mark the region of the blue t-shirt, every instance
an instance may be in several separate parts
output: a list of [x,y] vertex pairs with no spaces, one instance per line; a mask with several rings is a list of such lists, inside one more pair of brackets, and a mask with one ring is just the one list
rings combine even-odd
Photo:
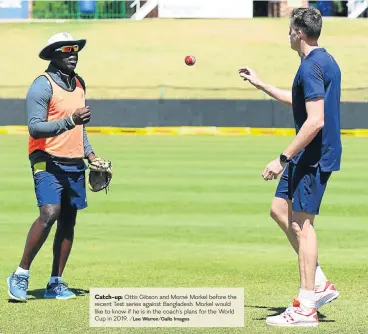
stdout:
[[295,77],[292,89],[292,106],[296,131],[297,134],[307,118],[306,106],[306,102],[319,97],[324,98],[324,126],[307,147],[294,157],[293,162],[313,166],[319,164],[322,171],[327,172],[336,171],[340,169],[341,158],[342,152],[340,128],[340,106],[341,84],[341,72],[339,67],[334,58],[323,48],[318,48],[311,51],[307,57],[302,62]]

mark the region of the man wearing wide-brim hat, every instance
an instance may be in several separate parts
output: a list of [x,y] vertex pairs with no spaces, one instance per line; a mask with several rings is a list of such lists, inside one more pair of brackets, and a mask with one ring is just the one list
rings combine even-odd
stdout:
[[60,33],[51,37],[48,41],[48,45],[44,47],[43,47],[39,54],[39,57],[44,60],[47,60],[52,61],[52,58],[58,48],[65,46],[77,46],[78,48],[77,52],[80,52],[85,47],[86,43],[86,39],[81,39],[77,40],[72,37],[69,33]]
[[40,50],[39,57],[50,62],[46,71],[36,78],[29,89],[26,99],[26,106],[28,118],[29,138],[28,150],[39,211],[39,216],[30,228],[23,255],[18,268],[8,277],[8,293],[13,300],[26,302],[30,267],[33,260],[47,238],[53,224],[57,220],[57,226],[53,248],[53,262],[50,280],[47,284],[44,297],[54,299],[67,299],[76,297],[62,278],[63,272],[72,247],[77,211],[87,207],[85,180],[85,172],[87,167],[83,159],[88,159],[89,163],[104,160],[96,157],[87,137],[85,126],[91,119],[90,109],[85,104],[85,84],[82,78],[74,72],[78,62],[78,54],[86,45],[86,39],[75,40],[69,33],[59,33],[50,38],[47,45]]

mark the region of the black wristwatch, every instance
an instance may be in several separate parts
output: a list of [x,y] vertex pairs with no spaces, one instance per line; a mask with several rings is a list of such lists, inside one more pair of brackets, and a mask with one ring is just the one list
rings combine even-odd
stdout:
[[280,162],[282,163],[286,163],[286,164],[290,162],[291,160],[287,158],[284,154],[280,154]]

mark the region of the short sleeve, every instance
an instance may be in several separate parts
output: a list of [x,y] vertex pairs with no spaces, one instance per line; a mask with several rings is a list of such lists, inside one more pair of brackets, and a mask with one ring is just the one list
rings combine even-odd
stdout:
[[325,98],[325,89],[324,84],[323,71],[321,67],[318,63],[314,62],[310,62],[304,66],[301,72],[301,76],[300,78],[304,93],[304,97],[306,101],[309,101],[316,98]]

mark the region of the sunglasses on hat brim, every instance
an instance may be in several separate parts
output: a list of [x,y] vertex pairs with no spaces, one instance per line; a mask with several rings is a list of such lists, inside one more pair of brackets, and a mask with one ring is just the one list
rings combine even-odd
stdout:
[[77,52],[79,51],[79,47],[78,45],[75,45],[71,46],[63,46],[55,50],[56,51],[58,51],[64,53]]

